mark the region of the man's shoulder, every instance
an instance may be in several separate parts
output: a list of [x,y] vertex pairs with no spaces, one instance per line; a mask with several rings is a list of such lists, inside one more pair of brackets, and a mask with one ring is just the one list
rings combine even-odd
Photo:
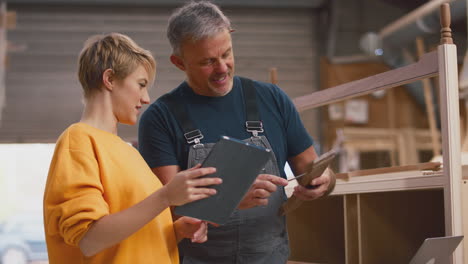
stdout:
[[168,92],[167,92],[163,94],[158,98],[157,98],[153,104],[156,103],[164,102],[168,97],[172,97],[181,96],[183,94],[182,89],[182,84],[177,87]]
[[235,76],[239,79],[239,83],[242,78],[252,81],[253,84],[259,94],[266,94],[264,93],[272,94],[277,93],[278,89],[279,91],[280,89],[277,85],[270,83],[262,81],[257,80],[250,78],[239,76]]
[[181,87],[180,86],[162,95],[149,105],[148,110],[152,111],[156,111],[167,110],[167,106],[172,98],[177,98],[180,100],[182,97]]
[[256,91],[257,98],[259,98],[260,105],[266,104],[271,105],[271,104],[275,105],[280,108],[288,107],[292,102],[288,95],[281,89],[278,85],[266,82],[256,80],[252,80]]

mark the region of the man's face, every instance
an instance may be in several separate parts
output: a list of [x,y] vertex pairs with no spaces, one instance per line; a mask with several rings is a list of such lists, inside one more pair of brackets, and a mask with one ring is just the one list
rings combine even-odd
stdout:
[[194,42],[190,40],[184,42],[181,49],[182,56],[171,55],[171,60],[177,67],[186,73],[188,83],[195,93],[200,95],[217,97],[225,95],[231,91],[233,85],[234,67],[234,58],[231,37],[230,31],[226,30],[212,37],[208,37]]

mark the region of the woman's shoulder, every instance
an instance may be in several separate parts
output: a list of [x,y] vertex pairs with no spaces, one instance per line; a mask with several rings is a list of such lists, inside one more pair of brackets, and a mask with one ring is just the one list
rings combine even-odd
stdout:
[[58,140],[56,145],[61,145],[61,147],[67,148],[75,150],[83,150],[83,151],[92,149],[99,142],[103,143],[107,141],[120,141],[119,137],[109,132],[104,131],[81,122],[71,124],[71,125],[63,131]]
[[95,133],[94,129],[90,126],[84,123],[79,122],[77,123],[72,124],[63,131],[58,140],[63,139],[78,139],[87,138],[91,136]]

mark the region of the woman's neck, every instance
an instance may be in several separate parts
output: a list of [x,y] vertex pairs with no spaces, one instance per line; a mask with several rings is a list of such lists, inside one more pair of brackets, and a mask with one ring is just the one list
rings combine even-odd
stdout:
[[112,109],[112,105],[109,94],[104,91],[102,92],[97,92],[89,97],[85,99],[85,105],[80,122],[85,123],[96,128],[112,133],[117,135],[117,120],[114,115]]

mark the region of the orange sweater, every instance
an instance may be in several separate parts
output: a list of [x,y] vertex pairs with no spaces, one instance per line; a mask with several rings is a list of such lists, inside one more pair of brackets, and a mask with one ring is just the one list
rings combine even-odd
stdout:
[[166,209],[159,215],[141,229],[116,245],[102,251],[94,256],[88,258],[81,253],[78,244],[92,223],[103,216],[121,211],[138,203],[162,186],[160,182],[140,155],[138,151],[115,135],[92,127],[83,123],[75,123],[64,131],[58,140],[50,167],[44,197],[44,224],[50,264],[99,263],[113,264],[126,263],[179,263],[177,245],[170,210]]

